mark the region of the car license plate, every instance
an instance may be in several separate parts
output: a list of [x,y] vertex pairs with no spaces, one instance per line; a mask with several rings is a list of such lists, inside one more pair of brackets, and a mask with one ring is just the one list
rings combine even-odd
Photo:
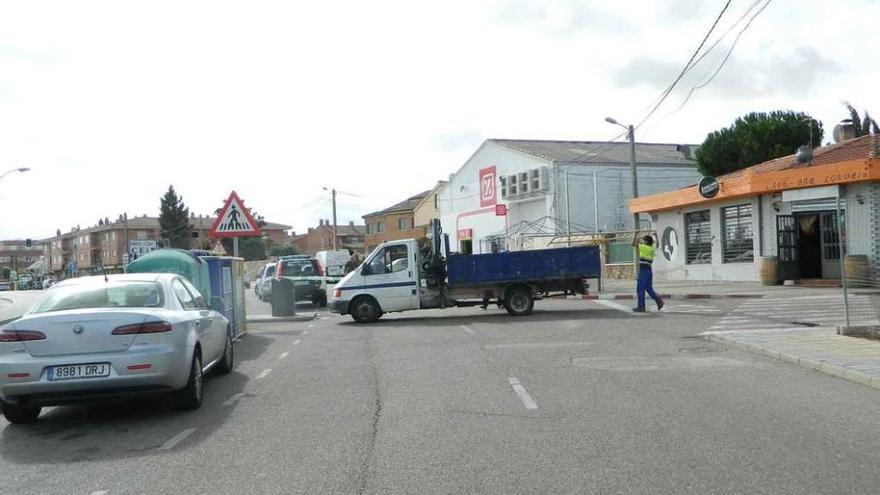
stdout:
[[48,381],[54,381],[87,378],[96,378],[109,376],[110,372],[110,363],[92,363],[88,364],[83,364],[48,367]]
[[295,285],[298,286],[305,286],[309,285],[309,281],[295,281]]

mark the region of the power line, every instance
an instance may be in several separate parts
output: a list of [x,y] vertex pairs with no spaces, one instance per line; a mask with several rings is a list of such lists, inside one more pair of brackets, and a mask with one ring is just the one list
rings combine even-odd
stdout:
[[635,127],[636,130],[643,125],[657,110],[664,103],[666,99],[687,72],[691,69],[695,59],[700,52],[710,36],[731,4],[732,0],[727,0],[724,6],[719,14],[697,48],[694,52],[685,66],[673,82],[662,94],[659,100],[642,120]]
[[[714,72],[706,81],[699,85],[691,88],[688,94],[679,107],[669,115],[676,113],[682,109],[686,105],[693,94],[696,90],[704,88],[710,84],[720,72],[730,57],[741,37],[755,19],[768,7],[772,0],[767,0],[764,4],[749,20],[746,24],[739,32],[735,38],[731,46],[726,53],[722,61]],[[761,0],[757,0],[752,6],[734,26],[738,24]]]

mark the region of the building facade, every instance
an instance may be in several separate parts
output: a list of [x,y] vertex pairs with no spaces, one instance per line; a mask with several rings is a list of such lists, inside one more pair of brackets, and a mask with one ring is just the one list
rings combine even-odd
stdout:
[[876,136],[865,136],[814,150],[811,155],[792,155],[763,163],[718,178],[718,195],[712,198],[703,197],[696,186],[656,195],[639,198],[631,202],[632,211],[648,214],[660,240],[654,271],[656,279],[679,280],[758,281],[761,277],[759,266],[764,262],[776,265],[779,280],[822,279],[840,279],[842,271],[842,256],[863,255],[875,268],[880,262],[880,146]]
[[418,239],[425,236],[426,231],[424,226],[415,226],[415,209],[432,191],[425,191],[383,210],[371,213],[363,216],[366,226],[365,247],[364,252],[369,253],[378,245],[386,241],[414,238]]
[[[97,273],[103,270],[109,273],[122,271],[128,260],[145,254],[160,247],[161,237],[158,217],[135,217],[119,216],[116,221],[102,220],[96,225],[84,229],[76,228],[66,233],[59,232],[53,237],[41,241],[45,246],[48,271],[57,276],[65,277]],[[208,235],[216,217],[192,216],[190,220],[191,249],[211,249],[216,241]],[[290,226],[268,222],[261,230],[266,237],[280,243],[287,242],[288,238],[286,231]]]
[[[450,176],[449,182],[439,195],[438,202],[442,224],[454,251],[480,253],[506,249],[526,249],[544,247],[553,236],[574,233],[632,230],[632,220],[626,205],[632,194],[629,143],[618,143],[489,139],[484,142],[461,168]],[[675,189],[700,180],[693,158],[694,145],[636,143],[636,153],[640,195]],[[631,259],[632,248],[622,250]]]
[[[313,228],[309,228],[307,233],[293,236],[293,245],[299,253],[313,255],[320,251],[332,249],[334,230],[329,220],[319,220],[319,225]],[[347,225],[337,225],[336,229],[337,243],[337,249],[346,249],[353,253],[359,253],[363,252],[365,244],[366,226],[356,225],[352,221]]]
[[19,273],[23,273],[31,266],[40,261],[45,259],[46,244],[40,241],[32,241],[31,246],[28,248],[26,240],[7,240],[5,241],[0,241],[0,278],[5,279],[8,272],[14,271]]
[[440,200],[440,195],[447,185],[447,181],[438,181],[437,185],[424,197],[414,209],[413,217],[415,226],[420,227],[425,227],[426,231],[430,231],[429,227],[432,219],[440,218],[440,210],[439,206]]

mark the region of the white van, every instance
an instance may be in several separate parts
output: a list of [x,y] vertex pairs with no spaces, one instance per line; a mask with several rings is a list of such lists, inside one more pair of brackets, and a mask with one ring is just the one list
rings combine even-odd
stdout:
[[315,256],[322,268],[324,276],[330,278],[329,283],[334,283],[345,274],[345,269],[351,257],[348,250],[327,250],[317,252]]

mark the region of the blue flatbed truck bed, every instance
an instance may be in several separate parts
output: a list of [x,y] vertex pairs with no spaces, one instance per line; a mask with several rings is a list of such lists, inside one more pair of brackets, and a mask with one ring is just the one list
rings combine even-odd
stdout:
[[601,275],[601,265],[599,248],[595,246],[560,248],[524,251],[514,251],[472,255],[452,254],[447,259],[447,268],[448,284],[449,288],[505,284],[520,282],[547,284],[570,280],[599,279]]

